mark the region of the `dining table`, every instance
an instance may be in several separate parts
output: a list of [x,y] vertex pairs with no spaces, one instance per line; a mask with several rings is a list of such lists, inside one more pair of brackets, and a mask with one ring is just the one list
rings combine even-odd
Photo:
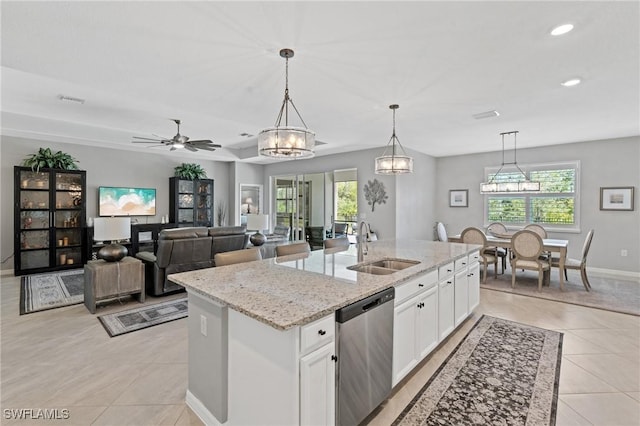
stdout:
[[[564,291],[564,272],[568,245],[569,241],[561,239],[543,239],[543,250],[549,252],[555,252],[559,253],[559,273],[560,289]],[[511,238],[516,232],[510,232],[505,234],[501,234],[487,235],[487,240],[490,245],[500,247],[507,249],[511,249]],[[448,242],[462,242],[461,235],[459,234],[448,237]]]

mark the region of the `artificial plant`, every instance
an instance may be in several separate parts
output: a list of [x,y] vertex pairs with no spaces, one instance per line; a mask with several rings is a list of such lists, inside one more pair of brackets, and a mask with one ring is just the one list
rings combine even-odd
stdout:
[[54,152],[49,148],[39,148],[38,152],[24,159],[22,165],[26,167],[30,167],[34,171],[38,171],[42,168],[47,168],[67,170],[77,170],[78,168],[76,164],[77,160],[70,155],[61,151]]
[[193,163],[183,163],[174,168],[174,175],[182,179],[189,180],[202,179],[207,177],[206,172],[199,164]]

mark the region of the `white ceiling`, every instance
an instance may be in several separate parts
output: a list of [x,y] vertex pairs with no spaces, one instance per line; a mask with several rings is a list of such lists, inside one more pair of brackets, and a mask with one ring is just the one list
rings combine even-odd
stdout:
[[[274,124],[284,93],[285,61],[277,53],[286,46],[296,52],[289,65],[290,94],[308,126],[326,143],[316,150],[321,155],[385,146],[391,135],[393,117],[388,104],[397,103],[397,135],[404,146],[436,157],[502,149],[498,133],[519,129],[518,148],[640,135],[640,31],[638,2],[247,2],[2,2],[2,134],[120,149],[171,153],[166,149],[131,144],[132,136],[172,136],[177,132],[171,118],[182,119],[181,133],[193,139],[211,139],[225,147],[215,152],[183,153],[196,158],[258,162],[255,138],[242,137],[241,132],[253,135]],[[552,37],[548,32],[558,24],[572,22],[576,28],[566,36]],[[496,109],[501,116],[476,121],[471,115]],[[559,83],[577,75],[584,83],[567,89]],[[59,101],[58,94],[86,99],[84,104]]]

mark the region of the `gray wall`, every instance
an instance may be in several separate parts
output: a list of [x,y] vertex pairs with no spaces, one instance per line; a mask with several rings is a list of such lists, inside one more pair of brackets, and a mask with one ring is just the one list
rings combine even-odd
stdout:
[[[206,170],[208,178],[214,179],[214,200],[228,200],[229,164],[224,162],[204,161],[195,161],[191,158],[178,155],[168,155],[156,153],[151,149],[146,152],[121,151],[117,150],[73,144],[65,144],[2,136],[0,147],[0,189],[0,200],[2,204],[0,208],[0,258],[4,261],[13,251],[13,166],[21,164],[23,159],[36,152],[41,147],[49,147],[55,151],[62,150],[77,159],[79,168],[87,171],[87,218],[97,216],[97,187],[102,186],[130,186],[156,188],[156,217],[137,217],[138,223],[159,223],[162,216],[169,214],[169,179],[174,173],[174,168],[184,162],[200,164]],[[2,269],[13,269],[13,258],[2,264]]]
[[267,191],[267,185],[263,183],[264,175],[264,166],[253,164],[237,162],[232,162],[229,167],[229,197],[226,199],[228,203],[228,224],[240,225],[240,184],[250,184],[263,185],[263,198],[262,202],[264,212],[268,211],[268,205],[269,195]]
[[[594,238],[589,255],[589,267],[635,272],[640,272],[640,212],[638,208],[638,192],[640,185],[640,137],[584,142],[518,150],[518,164],[580,160],[580,233],[560,232],[552,233],[551,238],[569,239],[569,256],[579,259],[586,234],[591,229],[595,230]],[[485,166],[499,166],[501,161],[501,151],[496,152],[438,158],[436,162],[438,184],[435,197],[436,219],[445,223],[448,234],[457,234],[468,226],[484,227],[483,197],[479,192],[479,185],[483,178]],[[600,186],[634,186],[636,193],[634,211],[599,211]],[[450,189],[469,189],[469,208],[450,208],[448,203]],[[628,257],[621,257],[621,249],[628,249]]]

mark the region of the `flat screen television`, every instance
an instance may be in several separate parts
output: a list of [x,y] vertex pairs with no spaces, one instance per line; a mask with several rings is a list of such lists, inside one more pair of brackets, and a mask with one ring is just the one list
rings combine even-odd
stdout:
[[156,188],[112,187],[104,187],[100,186],[98,190],[98,216],[156,216]]

